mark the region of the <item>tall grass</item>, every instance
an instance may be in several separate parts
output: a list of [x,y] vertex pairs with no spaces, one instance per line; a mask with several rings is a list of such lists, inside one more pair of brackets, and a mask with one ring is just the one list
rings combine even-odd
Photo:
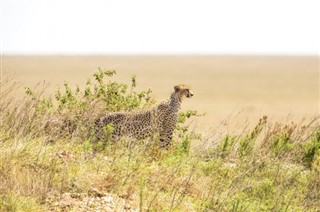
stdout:
[[[189,128],[187,123],[189,119],[200,114],[195,111],[187,111],[180,114],[172,149],[166,151],[160,150],[157,136],[141,141],[124,138],[114,144],[108,140],[95,142],[94,120],[102,114],[120,110],[129,111],[148,108],[156,102],[151,97],[151,91],[136,91],[136,76],[132,77],[131,86],[112,81],[115,71],[99,69],[83,87],[64,84],[64,89],[56,92],[53,97],[44,97],[42,90],[26,88],[26,96],[20,100],[12,99],[8,93],[15,89],[14,79],[1,81],[2,90],[0,106],[0,211],[33,211],[76,210],[82,211],[91,210],[128,210],[151,211],[319,211],[320,199],[320,131],[319,117],[299,123],[271,123],[266,116],[262,117],[253,129],[245,129],[233,132],[224,125],[210,132],[200,134]],[[113,198],[110,204],[102,203],[108,194]]]

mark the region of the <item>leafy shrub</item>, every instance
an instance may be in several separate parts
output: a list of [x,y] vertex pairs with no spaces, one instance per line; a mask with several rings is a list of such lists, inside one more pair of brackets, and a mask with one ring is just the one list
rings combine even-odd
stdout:
[[[303,163],[309,168],[310,168],[314,165],[312,164],[317,161],[317,157],[318,158],[320,158],[320,129],[319,131],[315,131],[311,138],[309,142],[305,143],[304,148],[304,154],[302,158]],[[319,159],[318,160],[320,161]]]
[[197,133],[193,130],[191,132],[189,125],[185,125],[185,122],[190,118],[195,117],[199,117],[204,115],[206,114],[201,114],[197,111],[192,110],[188,110],[185,112],[179,112],[178,117],[178,122],[176,128],[175,133],[181,142],[180,149],[183,152],[188,153],[190,149],[190,142],[193,140],[200,140],[201,138],[201,134]]
[[88,79],[86,84],[82,90],[79,85],[74,88],[69,85],[69,83],[65,82],[62,90],[56,91],[54,99],[38,96],[35,93],[31,88],[26,88],[26,93],[33,105],[35,110],[35,117],[39,117],[39,122],[44,122],[39,127],[44,129],[46,135],[62,137],[68,137],[75,136],[84,139],[88,139],[94,135],[94,130],[93,128],[95,119],[103,114],[116,111],[129,111],[148,108],[154,104],[155,100],[151,97],[152,91],[150,90],[138,92],[135,90],[137,85],[136,77],[132,75],[130,87],[126,84],[113,81],[110,79],[116,74],[116,70],[108,70],[99,68],[93,75],[93,78]]
[[239,149],[239,153],[241,157],[246,157],[244,156],[250,155],[254,147],[256,141],[258,137],[262,131],[265,126],[267,122],[267,116],[264,116],[263,118],[259,120],[259,122],[253,130],[241,138],[240,143]]
[[235,144],[237,137],[232,135],[227,134],[224,138],[222,142],[220,143],[218,151],[219,155],[223,158],[227,157],[233,150],[235,146]]
[[280,123],[276,123],[272,132],[272,135],[270,139],[270,148],[272,152],[275,157],[282,157],[287,154],[292,150],[293,146],[292,136],[294,131],[296,127],[297,126],[293,124],[289,125],[284,125],[283,127]]

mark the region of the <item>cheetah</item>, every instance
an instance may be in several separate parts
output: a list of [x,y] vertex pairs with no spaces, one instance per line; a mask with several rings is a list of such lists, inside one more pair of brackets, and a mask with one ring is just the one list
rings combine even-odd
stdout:
[[114,129],[112,135],[112,140],[117,140],[121,137],[125,136],[140,140],[150,137],[157,132],[160,136],[160,147],[163,149],[168,149],[172,142],[173,132],[177,123],[178,119],[178,113],[182,102],[185,97],[190,98],[194,95],[192,91],[190,86],[182,84],[174,86],[174,90],[168,100],[162,102],[147,110],[131,112],[117,112],[111,113],[96,120],[95,124],[96,130],[97,139],[103,141],[105,125],[112,124]]

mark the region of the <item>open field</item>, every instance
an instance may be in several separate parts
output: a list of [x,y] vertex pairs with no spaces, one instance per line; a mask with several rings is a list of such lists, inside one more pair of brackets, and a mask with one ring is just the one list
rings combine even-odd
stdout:
[[[319,66],[317,57],[204,57],[170,56],[78,57],[3,57],[3,77],[0,82],[0,211],[171,211],[231,211],[235,212],[258,211],[320,211],[320,138],[319,93]],[[116,142],[112,139],[112,126],[104,126],[101,138],[94,123],[100,115],[112,111],[147,108],[154,103],[145,91],[151,86],[156,99],[167,98],[177,83],[191,84],[194,88],[195,97],[185,100],[176,126],[170,148],[161,150],[159,132],[144,140],[140,140],[124,137]],[[44,96],[38,89],[27,88],[23,95],[24,86],[32,86],[43,80],[51,83]],[[92,74],[98,66],[118,69],[118,74],[113,76],[114,72],[101,69]],[[196,117],[196,112],[189,109],[207,112],[206,117]],[[199,127],[195,129],[193,125],[188,125],[193,118],[198,121]],[[131,77],[132,73],[137,75],[138,89]],[[14,82],[19,79],[25,83],[19,87]],[[53,98],[52,94],[60,85],[61,89]],[[11,78],[5,77],[15,72],[18,76]],[[23,96],[18,102],[12,96]],[[70,81],[69,85],[62,86],[64,81]],[[92,79],[86,86],[86,78]]]
[[105,67],[117,70],[116,80],[128,83],[132,74],[137,75],[138,88],[145,90],[150,87],[154,91],[154,96],[158,101],[167,98],[173,89],[173,85],[181,83],[191,84],[195,94],[194,98],[184,102],[183,109],[192,109],[208,113],[205,117],[197,118],[197,125],[217,127],[229,115],[234,116],[234,121],[242,124],[247,121],[253,123],[264,115],[275,121],[283,121],[290,120],[299,121],[303,118],[311,117],[319,113],[319,57],[315,56],[310,57],[278,56],[187,56],[2,56],[2,73],[16,73],[18,79],[24,82],[24,86],[31,86],[44,81],[51,83],[47,91],[52,92],[65,81],[75,84],[84,85],[88,77],[99,67]]

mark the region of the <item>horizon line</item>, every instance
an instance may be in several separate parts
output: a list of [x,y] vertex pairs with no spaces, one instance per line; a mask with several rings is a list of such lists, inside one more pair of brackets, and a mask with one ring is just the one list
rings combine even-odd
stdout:
[[280,57],[320,57],[319,53],[317,54],[312,54],[290,53],[1,53],[0,55],[1,57],[20,56],[74,56],[232,56],[237,56],[241,57],[242,56],[247,57],[245,56],[256,57],[254,56],[261,57],[273,57],[271,56]]

